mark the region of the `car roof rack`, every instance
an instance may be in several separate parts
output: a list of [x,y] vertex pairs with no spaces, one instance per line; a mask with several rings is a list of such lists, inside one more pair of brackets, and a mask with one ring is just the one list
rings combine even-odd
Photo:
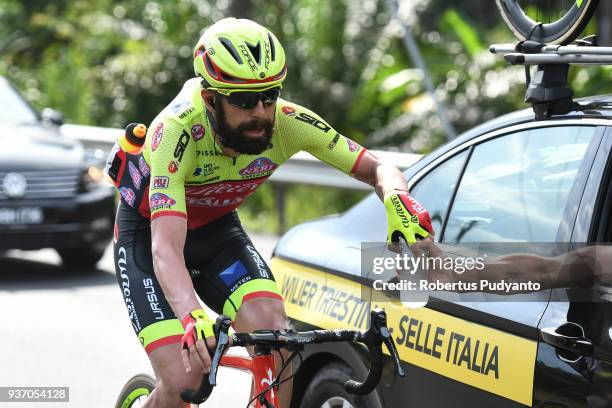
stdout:
[[[524,41],[514,44],[492,44],[489,49],[493,54],[503,54],[506,61],[513,65],[524,65],[525,69],[527,88],[524,101],[531,104],[535,114],[536,120],[545,120],[554,115],[562,115],[574,111],[585,111],[596,106],[592,104],[584,105],[574,102],[572,89],[568,86],[568,74],[570,65],[612,65],[612,47],[603,47],[597,46],[596,36],[590,36],[576,41],[578,45],[563,46],[559,45],[548,45],[532,41]],[[537,68],[532,81],[529,67],[536,64]]]

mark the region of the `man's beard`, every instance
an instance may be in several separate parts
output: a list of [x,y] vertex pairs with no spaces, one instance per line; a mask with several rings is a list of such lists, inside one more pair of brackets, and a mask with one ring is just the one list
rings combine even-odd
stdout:
[[[242,154],[259,154],[269,148],[274,126],[270,120],[254,118],[241,124],[236,128],[231,127],[227,122],[225,112],[221,103],[217,103],[217,120],[220,134],[223,146],[230,148]],[[253,137],[245,136],[243,132],[251,130],[258,130],[263,129],[263,135],[259,137]]]

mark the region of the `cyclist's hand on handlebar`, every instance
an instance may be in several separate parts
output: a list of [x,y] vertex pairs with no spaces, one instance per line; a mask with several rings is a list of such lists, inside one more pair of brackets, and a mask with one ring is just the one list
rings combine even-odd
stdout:
[[386,193],[384,199],[384,204],[386,209],[388,221],[388,232],[387,241],[391,247],[398,243],[400,237],[404,239],[408,245],[413,245],[420,239],[426,239],[434,234],[429,213],[420,203],[409,195],[407,191],[393,190]]
[[209,347],[213,351],[216,343],[214,332],[214,321],[209,319],[204,310],[200,309],[195,309],[183,318],[181,322],[185,331],[181,341],[181,355],[186,372],[190,372],[192,368],[191,362],[194,361],[198,364],[202,364],[204,373],[210,372],[211,358]]

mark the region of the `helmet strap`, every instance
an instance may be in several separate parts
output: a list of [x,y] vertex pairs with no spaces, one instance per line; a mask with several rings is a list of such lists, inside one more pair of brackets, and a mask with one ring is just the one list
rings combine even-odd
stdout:
[[216,120],[213,114],[207,109],[206,108],[206,113],[209,123],[210,123],[212,128],[217,135],[222,138],[221,132],[220,131]]
[[211,127],[215,133],[222,145],[225,145],[225,138],[223,134],[221,133],[217,122],[215,117],[214,117],[213,113],[206,109],[206,114]]

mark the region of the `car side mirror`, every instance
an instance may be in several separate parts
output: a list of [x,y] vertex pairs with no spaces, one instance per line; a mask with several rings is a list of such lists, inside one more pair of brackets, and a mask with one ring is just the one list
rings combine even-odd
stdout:
[[61,112],[48,107],[42,110],[42,118],[43,122],[51,123],[52,124],[58,126],[60,126],[64,124],[64,117],[62,113]]

